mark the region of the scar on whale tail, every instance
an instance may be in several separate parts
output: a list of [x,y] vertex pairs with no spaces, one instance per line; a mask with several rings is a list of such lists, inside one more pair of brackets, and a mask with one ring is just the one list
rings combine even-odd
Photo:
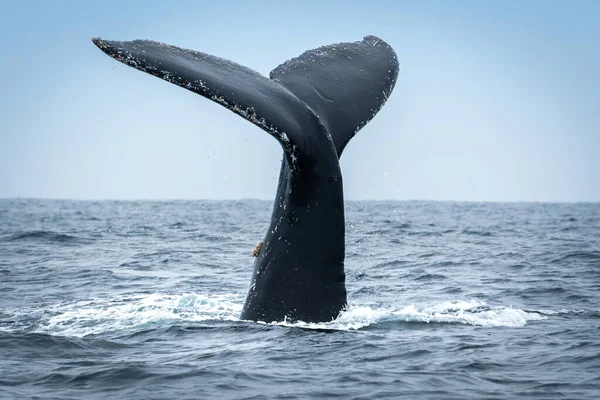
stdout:
[[182,87],[218,103],[263,129],[279,142],[284,152],[277,191],[270,226],[256,256],[251,284],[241,315],[242,319],[261,321],[301,320],[307,322],[320,322],[334,320],[347,305],[344,268],[345,230],[342,177],[338,160],[348,142],[383,107],[394,87],[398,73],[398,61],[395,53],[389,45],[375,36],[367,36],[361,41],[330,45],[311,50],[276,67],[268,78],[253,70],[228,60],[199,52],[147,40],[125,42],[91,39],[101,50],[118,61]]

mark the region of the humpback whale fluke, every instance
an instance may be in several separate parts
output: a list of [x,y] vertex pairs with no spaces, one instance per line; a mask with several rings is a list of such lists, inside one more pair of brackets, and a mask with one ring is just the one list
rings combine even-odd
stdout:
[[265,130],[281,144],[284,154],[270,227],[256,256],[251,284],[241,315],[242,319],[261,321],[301,320],[307,322],[320,322],[334,320],[346,305],[345,275],[344,271],[345,229],[342,180],[339,158],[348,142],[384,105],[394,87],[398,73],[397,55],[388,44],[374,36],[367,36],[362,41],[330,45],[307,51],[298,57],[285,62],[272,71],[269,78],[237,63],[207,54],[147,40],[124,42],[91,39],[107,55],[132,67],[163,79],[215,101]]

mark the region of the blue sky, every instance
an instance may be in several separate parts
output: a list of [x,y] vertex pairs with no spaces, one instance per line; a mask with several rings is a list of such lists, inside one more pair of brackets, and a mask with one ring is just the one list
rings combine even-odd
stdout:
[[92,199],[135,199],[274,198],[281,155],[279,144],[258,128],[204,98],[123,65],[102,54],[90,41],[91,36],[115,40],[151,39],[228,58],[265,74],[282,62],[311,48],[337,42],[358,40],[371,33],[387,41],[399,55],[400,73],[396,88],[383,110],[350,142],[341,161],[347,199],[416,199],[476,201],[600,201],[600,2],[592,1],[388,1],[307,1],[293,5],[289,2],[117,1],[86,2],[68,1],[3,1],[0,19],[0,43],[3,54],[0,70],[0,197],[30,197]]

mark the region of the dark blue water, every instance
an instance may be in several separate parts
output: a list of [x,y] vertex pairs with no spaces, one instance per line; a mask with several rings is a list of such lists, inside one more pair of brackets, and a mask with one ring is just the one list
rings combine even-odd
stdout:
[[347,204],[347,282],[350,306],[335,322],[320,324],[260,324],[237,319],[252,275],[252,251],[262,238],[270,220],[271,202],[256,201],[93,202],[41,200],[0,200],[0,398],[87,398],[191,398],[327,398],[488,399],[553,398],[598,399],[600,395],[600,204],[515,204],[428,202],[351,202]]

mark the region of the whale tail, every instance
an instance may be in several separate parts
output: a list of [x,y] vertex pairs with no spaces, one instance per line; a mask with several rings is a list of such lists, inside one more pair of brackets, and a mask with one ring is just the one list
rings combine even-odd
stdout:
[[210,55],[150,41],[115,42],[93,39],[94,43],[107,54],[121,62],[185,88],[218,103],[260,127],[278,140],[285,152],[271,222],[256,258],[252,281],[241,315],[243,319],[268,321],[299,320],[310,322],[329,321],[337,317],[346,304],[344,261],[345,253],[345,228],[342,179],[339,158],[348,142],[383,106],[395,85],[398,72],[398,62],[394,52],[384,41],[369,35],[359,42],[331,45],[308,51],[274,69],[268,78],[242,65]]
[[192,91],[220,104],[257,125],[277,139],[283,147],[289,162],[293,164],[306,142],[302,136],[302,128],[308,123],[322,125],[330,136],[339,159],[348,141],[384,106],[394,86],[398,75],[398,61],[395,53],[389,45],[375,36],[367,36],[362,41],[330,45],[307,51],[298,57],[287,61],[275,68],[270,74],[271,80],[255,71],[231,61],[203,53],[147,40],[124,41],[108,41],[98,38],[91,39],[102,51],[120,62]]

